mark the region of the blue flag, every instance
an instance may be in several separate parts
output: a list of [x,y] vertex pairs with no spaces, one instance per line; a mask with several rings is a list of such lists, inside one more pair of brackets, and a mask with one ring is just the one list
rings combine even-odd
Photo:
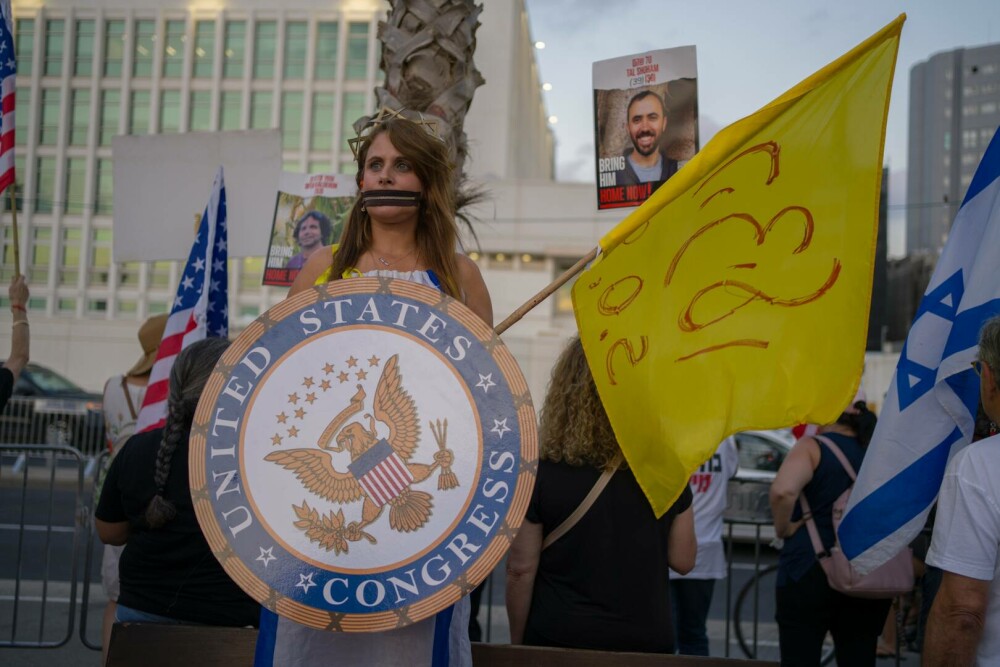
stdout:
[[920,531],[937,496],[948,459],[971,441],[979,399],[979,379],[970,365],[977,355],[978,332],[985,321],[1000,311],[1000,132],[996,133],[988,147],[967,192],[908,335],[876,429],[838,533],[842,549],[854,566],[864,573],[876,568],[906,546]]

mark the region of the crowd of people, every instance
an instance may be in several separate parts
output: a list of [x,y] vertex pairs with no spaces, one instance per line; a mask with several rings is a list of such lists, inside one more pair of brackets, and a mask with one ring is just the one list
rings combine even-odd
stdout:
[[[566,346],[554,368],[540,417],[540,462],[526,517],[508,553],[506,602],[512,643],[538,646],[709,655],[707,620],[716,582],[726,574],[721,528],[726,485],[739,464],[735,440],[725,440],[663,517],[656,518],[623,455],[603,407],[578,337]],[[468,597],[424,621],[376,635],[324,632],[279,617],[262,608],[227,577],[202,534],[193,509],[187,471],[188,439],[196,405],[212,369],[229,344],[213,337],[184,348],[171,369],[166,427],[133,435],[135,421],[167,318],[146,321],[138,333],[143,355],[131,369],[108,380],[103,398],[112,457],[96,510],[98,536],[106,545],[103,576],[109,602],[105,618],[105,646],[113,622],[189,623],[260,627],[257,664],[311,665],[336,655],[342,664],[471,664]],[[362,132],[356,147],[358,197],[337,244],[328,245],[329,221],[310,213],[297,222],[295,235],[304,252],[290,297],[317,284],[359,276],[392,277],[431,286],[461,301],[492,327],[493,314],[489,291],[475,263],[459,251],[454,178],[446,146],[432,124],[393,113],[376,117]],[[875,665],[878,637],[889,612],[890,600],[857,598],[831,589],[808,532],[813,529],[827,548],[834,542],[832,503],[853,483],[833,449],[859,469],[876,421],[863,400],[847,406],[838,420],[797,441],[778,470],[770,495],[776,536],[782,539],[775,596],[782,665],[818,665],[825,636],[832,634],[839,665]],[[1000,591],[993,585],[1000,541],[1000,455],[993,441],[964,448],[950,463],[942,488],[928,564],[942,573],[924,644],[925,665],[998,664],[1000,651]],[[27,286],[19,275],[8,288],[13,321],[11,354],[0,373],[0,407],[7,399],[18,374],[28,360]],[[976,370],[981,376],[981,403],[990,422],[1000,420],[1000,317],[983,327]]]

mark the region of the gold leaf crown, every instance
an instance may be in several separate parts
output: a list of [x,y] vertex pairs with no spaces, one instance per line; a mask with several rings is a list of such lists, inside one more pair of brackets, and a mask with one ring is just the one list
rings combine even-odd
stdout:
[[382,107],[372,116],[361,119],[361,124],[356,137],[347,141],[356,161],[358,157],[358,151],[360,144],[366,140],[377,127],[394,118],[402,118],[423,128],[428,135],[444,143],[443,130],[444,120],[432,114],[426,114],[422,112],[403,109],[396,110],[388,107]]

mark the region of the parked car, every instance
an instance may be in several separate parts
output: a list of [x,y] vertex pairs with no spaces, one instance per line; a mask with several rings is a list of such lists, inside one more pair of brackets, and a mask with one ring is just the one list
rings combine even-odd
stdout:
[[[727,496],[728,501],[724,516],[732,525],[732,536],[735,541],[754,541],[759,534],[761,541],[767,543],[774,539],[774,534],[768,494],[771,485],[782,463],[796,440],[788,429],[769,431],[748,431],[735,434],[739,459],[738,471],[728,485]],[[731,526],[727,526],[724,535],[729,536]]]
[[15,385],[12,398],[0,416],[0,443],[13,444],[52,444],[71,445],[87,454],[98,454],[105,445],[102,395],[87,391],[49,368],[30,362],[22,371]]

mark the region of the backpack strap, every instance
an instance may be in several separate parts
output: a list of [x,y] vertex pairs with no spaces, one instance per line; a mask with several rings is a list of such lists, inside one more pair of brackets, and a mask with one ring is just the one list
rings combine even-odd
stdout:
[[571,515],[570,515],[545,538],[542,545],[543,551],[572,529],[587,512],[600,495],[620,466],[624,456],[620,451],[603,472],[589,492]]
[[[823,545],[813,518],[809,504],[803,491],[799,497],[800,508],[815,552],[818,558],[822,559],[830,556],[830,552]],[[856,474],[853,467],[841,449],[830,439],[819,434],[811,436],[819,443],[827,447],[835,456],[851,480],[851,486],[856,481]]]

